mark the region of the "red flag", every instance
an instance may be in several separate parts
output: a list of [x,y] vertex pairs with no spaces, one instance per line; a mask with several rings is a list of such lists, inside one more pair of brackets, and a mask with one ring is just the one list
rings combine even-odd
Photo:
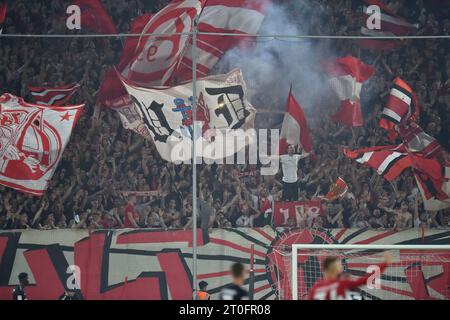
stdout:
[[389,181],[395,180],[404,170],[412,165],[412,161],[403,145],[397,146],[380,146],[355,150],[343,149],[344,154],[348,157],[377,171],[377,173],[385,179]]
[[348,186],[345,181],[341,178],[339,177],[336,181],[330,188],[329,192],[325,195],[325,199],[331,201],[338,198],[342,197],[348,190]]
[[424,132],[420,126],[413,122],[409,124],[404,124],[400,125],[400,135],[406,148],[407,148],[408,152],[417,154],[425,158],[435,158],[440,156],[442,152],[442,147],[435,138],[431,136]]
[[427,159],[420,156],[421,155],[409,154],[412,160],[413,168],[414,173],[420,187],[424,200],[428,200],[434,198],[438,200],[450,200],[450,193],[445,192],[443,187],[448,180],[448,177],[446,177],[446,167],[441,164],[436,158]]
[[7,9],[7,5],[5,2],[4,4],[0,4],[0,34],[2,34],[4,22],[5,22]]
[[[114,68],[107,71],[103,76],[98,95],[97,96],[97,104],[109,107],[120,107],[126,105],[130,100],[126,91],[117,75],[116,70],[121,72],[127,64],[131,62],[134,56],[140,37],[136,36],[137,37],[127,37],[125,41],[119,61],[115,70]],[[136,34],[141,33],[145,26],[150,20],[152,16],[149,14],[145,14],[135,18],[130,25],[130,34]]]
[[54,105],[61,106],[67,103],[81,86],[78,83],[73,85],[69,85],[56,87],[37,87],[29,86],[30,93],[33,97],[33,101],[37,104],[46,105]]
[[391,90],[384,108],[379,122],[379,126],[388,132],[388,136],[391,141],[395,140],[398,136],[398,134],[400,123],[407,123],[417,121],[419,116],[420,111],[416,95],[412,89],[408,84],[398,77],[394,79],[394,85]]
[[116,34],[117,30],[111,17],[102,5],[100,0],[75,0],[72,4],[79,6],[81,11],[81,23],[82,27],[88,27],[93,31],[97,33],[110,34]]
[[142,87],[147,87],[165,85],[171,84],[173,74],[179,64],[187,45],[189,38],[185,36],[176,35],[168,36],[151,36],[143,34],[161,34],[184,33],[192,31],[195,17],[201,12],[202,6],[205,0],[175,0],[169,4],[150,18],[139,32],[142,34],[139,38],[132,56],[128,63],[120,70],[121,74],[124,78],[132,81]]
[[329,83],[341,102],[341,107],[339,111],[330,118],[334,121],[338,122],[346,126],[354,127],[363,125],[363,120],[360,102],[360,94],[363,82],[369,79],[375,73],[375,69],[354,57],[349,56],[329,61],[326,61],[322,63],[325,72],[329,78]]
[[[266,0],[208,0],[205,4],[200,17],[198,27],[200,32],[228,33],[241,35],[244,34],[256,34],[258,31],[264,19],[265,8],[272,1]],[[198,35],[196,52],[197,72],[197,77],[205,77],[225,52],[233,47],[239,46],[243,44],[248,44],[252,37],[233,36],[207,35],[202,34]],[[173,77],[178,81],[185,81],[192,80],[192,48],[190,42],[185,51],[180,64]]]
[[[380,29],[368,29],[366,23],[370,17],[367,13],[367,7],[363,7],[364,15],[364,23],[361,29],[361,34],[367,36],[404,36],[417,31],[419,25],[410,23],[389,9],[388,6],[379,0],[365,0],[367,5],[375,5],[380,8],[381,14]],[[364,39],[359,41],[360,47],[372,50],[392,50],[404,44],[404,42],[400,40],[380,39]]]
[[34,195],[43,195],[60,160],[63,152],[69,140],[70,136],[84,105],[77,105],[61,107],[55,106],[46,106],[28,103],[19,97],[6,93],[0,96],[0,184]]
[[309,133],[305,116],[302,109],[300,105],[296,100],[292,93],[292,90],[290,90],[286,106],[284,118],[281,130],[279,145],[279,154],[283,154],[287,152],[288,145],[301,145],[306,152],[311,153],[313,149]]

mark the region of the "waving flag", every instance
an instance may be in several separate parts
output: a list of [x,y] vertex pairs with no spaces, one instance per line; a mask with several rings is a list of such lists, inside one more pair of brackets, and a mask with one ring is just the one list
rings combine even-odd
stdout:
[[[133,59],[140,37],[127,37],[125,41],[118,65],[116,67],[109,70],[103,76],[96,102],[97,104],[112,108],[127,107],[130,102],[128,95],[121,81],[117,75],[117,71],[121,72]],[[137,34],[142,33],[143,30],[152,17],[150,14],[145,14],[135,18],[130,25],[130,34]]]
[[435,159],[428,159],[424,160],[420,158],[414,160],[417,169],[414,170],[414,173],[416,181],[423,198],[425,210],[434,211],[450,208],[450,162],[443,166]]
[[288,99],[286,104],[285,113],[280,135],[279,148],[279,154],[283,154],[287,152],[288,145],[293,145],[295,146],[300,145],[306,152],[311,153],[313,149],[309,133],[305,116],[302,109],[300,105],[296,100],[293,94],[292,95],[292,88],[289,92]]
[[[126,88],[133,102],[135,110],[131,114],[139,114],[139,120],[133,119],[127,122],[134,123],[133,130],[146,137],[150,137],[153,141],[162,158],[168,161],[174,162],[185,161],[191,159],[191,151],[192,139],[196,139],[197,147],[196,156],[210,159],[222,159],[231,155],[244,148],[247,143],[253,143],[254,130],[248,130],[254,127],[255,110],[246,99],[246,87],[241,70],[234,70],[227,74],[207,77],[197,81],[197,122],[193,124],[192,110],[192,83],[187,83],[174,87],[165,87],[145,88],[139,87],[127,80],[123,79]],[[199,137],[193,137],[193,125],[198,127]],[[130,114],[123,114],[127,118]],[[234,144],[237,138],[238,143]]]
[[393,142],[398,136],[400,123],[408,123],[417,121],[420,113],[416,95],[412,89],[408,84],[398,77],[394,79],[394,85],[391,90],[384,108],[379,122],[379,126],[388,132],[388,136]]
[[195,16],[200,13],[204,0],[175,0],[169,4],[150,18],[140,31],[141,35],[138,40],[132,57],[128,63],[120,70],[122,77],[131,81],[142,87],[146,87],[170,84],[173,74],[181,59],[186,47],[189,37],[181,35],[161,36],[153,36],[144,34],[168,34],[192,32]]
[[341,107],[339,111],[330,118],[334,121],[338,122],[346,126],[352,127],[361,126],[363,125],[363,120],[360,102],[360,95],[363,82],[369,79],[375,73],[375,69],[354,57],[349,56],[329,61],[323,62],[323,68],[329,79],[328,80],[331,87],[341,102]]
[[39,87],[29,86],[30,93],[33,99],[33,103],[44,105],[52,105],[61,106],[67,103],[81,86],[79,84],[75,84],[71,85],[56,87]]
[[0,4],[0,34],[2,34],[3,28],[3,26],[5,22],[7,9],[7,5],[5,2],[4,4]]
[[435,138],[431,136],[424,132],[420,126],[413,122],[409,124],[400,125],[400,135],[406,148],[407,148],[408,152],[418,154],[422,157],[427,158],[433,158],[437,157],[441,154],[442,150],[441,146]]
[[395,180],[404,170],[412,165],[412,161],[403,145],[397,146],[380,146],[355,150],[344,149],[343,151],[346,156],[357,161],[357,162],[373,169],[386,180],[391,181]]
[[[231,1],[223,0],[208,0],[205,4],[200,17],[198,26],[199,32],[229,33],[241,35],[246,34],[256,34],[258,31],[264,19],[264,11],[269,2],[268,0],[235,0]],[[205,77],[226,51],[244,42],[249,40],[248,37],[238,36],[226,36],[198,34],[196,53],[197,71],[197,77]],[[189,42],[180,65],[176,71],[174,76],[177,81],[181,81],[192,80],[192,51],[191,42]]]
[[0,96],[0,184],[34,195],[43,195],[50,181],[65,148],[70,138],[71,134],[84,105],[64,106],[66,107],[36,105],[25,102],[22,98],[6,93]]
[[[370,17],[367,13],[367,6],[363,8],[365,15],[363,20],[365,22],[361,28],[361,34],[367,36],[381,37],[382,36],[406,36],[417,31],[419,25],[410,23],[406,20],[390,10],[387,5],[379,0],[365,0],[367,5],[375,5],[380,8],[381,14],[380,29],[368,29],[366,23]],[[392,50],[403,44],[403,42],[399,40],[381,39],[364,39],[359,41],[359,45],[363,48],[373,50]]]
[[325,199],[329,201],[342,197],[348,190],[348,186],[344,180],[340,177],[336,180],[336,181],[330,188],[329,192],[325,195]]
[[81,26],[89,28],[96,33],[111,34],[116,34],[117,30],[111,17],[105,9],[102,4],[100,0],[74,0],[73,4],[79,6],[81,11]]

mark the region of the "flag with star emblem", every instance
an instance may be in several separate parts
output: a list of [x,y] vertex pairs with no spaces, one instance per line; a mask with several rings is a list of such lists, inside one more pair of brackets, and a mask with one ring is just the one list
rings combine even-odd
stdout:
[[0,184],[33,195],[42,196],[45,192],[72,133],[74,127],[85,105],[74,105],[61,107],[57,106],[48,106],[33,104],[26,102],[20,97],[7,93],[0,96]]

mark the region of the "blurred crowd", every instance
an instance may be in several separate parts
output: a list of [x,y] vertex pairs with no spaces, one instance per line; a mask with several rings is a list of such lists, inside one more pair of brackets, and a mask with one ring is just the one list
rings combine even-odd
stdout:
[[[118,115],[113,111],[95,108],[96,95],[103,75],[107,69],[117,63],[121,48],[121,39],[94,38],[2,38],[0,49],[0,92],[9,92],[29,99],[28,85],[60,85],[78,82],[82,87],[72,102],[86,103],[86,109],[79,121],[44,197],[34,197],[0,186],[0,229],[113,228],[130,228],[185,229],[192,228],[192,166],[172,164],[162,160],[152,143],[123,128]],[[302,216],[296,224],[289,221],[288,227],[360,228],[393,229],[399,230],[416,227],[437,228],[450,228],[450,211],[426,212],[413,176],[408,169],[393,183],[386,182],[373,171],[345,157],[341,151],[342,145],[354,148],[388,144],[385,133],[376,125],[394,76],[400,76],[416,90],[421,108],[420,124],[427,133],[436,137],[446,150],[450,150],[450,44],[449,40],[410,40],[394,51],[362,51],[353,40],[323,40],[335,47],[341,55],[353,55],[374,66],[378,72],[363,88],[362,103],[365,120],[364,128],[344,129],[322,115],[329,111],[324,100],[324,112],[306,113],[317,159],[307,158],[301,160],[299,167],[299,200],[320,199],[339,175],[349,184],[349,190],[341,199],[324,203],[323,215],[316,217]],[[273,203],[281,198],[281,172],[274,176],[261,176],[258,165],[204,165],[198,165],[198,225],[204,228],[259,227],[272,224]],[[289,8],[293,19],[308,29],[309,34],[359,34],[361,15],[358,10],[359,1],[341,0],[333,1],[309,0],[309,10],[293,1],[280,1]],[[47,2],[18,0],[9,5],[4,33],[66,33],[64,12],[68,2],[53,0]],[[448,34],[450,30],[449,7],[441,7],[438,1],[389,1],[391,9],[420,24],[419,34]],[[144,12],[156,12],[169,1],[111,1],[104,2],[120,32],[127,32],[132,18]]]

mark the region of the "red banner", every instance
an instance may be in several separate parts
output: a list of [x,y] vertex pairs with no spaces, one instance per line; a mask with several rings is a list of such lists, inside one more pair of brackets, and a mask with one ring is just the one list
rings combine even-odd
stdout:
[[298,226],[298,223],[302,217],[312,219],[322,214],[322,208],[321,201],[316,200],[314,201],[306,201],[284,202],[275,202],[274,207],[274,214],[273,223],[275,227],[280,226],[285,226],[289,224],[289,220],[293,220],[290,222]]

